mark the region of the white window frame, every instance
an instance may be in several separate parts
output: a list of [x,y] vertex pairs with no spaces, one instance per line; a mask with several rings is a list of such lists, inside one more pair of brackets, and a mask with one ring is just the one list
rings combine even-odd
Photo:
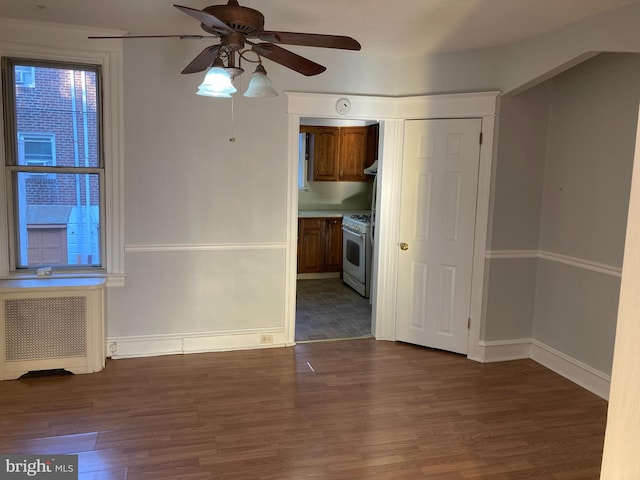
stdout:
[[[108,286],[124,286],[125,277],[124,252],[124,209],[123,86],[123,57],[121,41],[95,42],[86,38],[92,35],[105,35],[105,31],[86,28],[32,23],[5,19],[0,19],[0,56],[38,60],[94,65],[100,65],[102,72],[102,143],[105,172],[105,199],[104,203],[105,219],[103,272],[90,274],[83,272],[59,274],[68,277],[106,277]],[[26,275],[11,270],[9,247],[10,234],[8,227],[10,202],[6,195],[7,187],[0,194],[0,278],[20,278]],[[0,165],[5,165],[4,135],[0,135]],[[0,168],[0,183],[6,186],[8,180],[5,168]],[[112,34],[117,35],[124,33],[119,31]]]
[[[95,234],[84,231],[77,236],[87,238],[82,245],[79,239],[74,243],[86,254],[91,257],[97,245],[99,264],[74,264],[60,265],[56,267],[68,275],[70,271],[89,274],[104,270],[105,246],[103,235],[104,213],[104,161],[101,152],[98,157],[98,165],[93,167],[78,165],[56,168],[52,141],[55,137],[50,134],[39,134],[25,135],[18,132],[18,113],[17,101],[19,92],[14,80],[14,74],[19,65],[27,65],[33,60],[28,60],[5,57],[3,61],[3,84],[11,88],[3,93],[6,104],[4,110],[5,124],[6,164],[7,187],[9,208],[9,237],[10,267],[11,272],[24,273],[35,270],[38,266],[28,266],[27,242],[28,234],[26,194],[26,181],[35,177],[45,177],[56,178],[56,174],[78,174],[88,179],[87,175],[97,175],[99,183],[99,217],[95,226],[98,238],[94,240]],[[96,138],[98,151],[103,152],[100,146],[101,138],[101,71],[99,65],[80,65],[63,62],[54,62],[37,60],[34,67],[62,72],[90,72],[96,84],[97,92],[96,105],[98,134]],[[35,140],[48,140],[52,150],[49,162],[26,162],[25,136]],[[91,210],[87,200],[86,210]],[[91,223],[95,220],[86,219],[87,223]]]

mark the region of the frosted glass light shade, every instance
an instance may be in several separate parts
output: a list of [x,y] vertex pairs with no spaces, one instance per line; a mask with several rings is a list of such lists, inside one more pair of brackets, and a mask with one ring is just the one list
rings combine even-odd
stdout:
[[246,97],[256,98],[261,97],[273,97],[279,95],[273,88],[270,79],[266,76],[266,71],[260,63],[254,72],[244,95]]
[[197,95],[206,96],[228,98],[237,91],[231,82],[231,78],[228,72],[223,67],[212,66],[206,73],[204,80],[198,88]]

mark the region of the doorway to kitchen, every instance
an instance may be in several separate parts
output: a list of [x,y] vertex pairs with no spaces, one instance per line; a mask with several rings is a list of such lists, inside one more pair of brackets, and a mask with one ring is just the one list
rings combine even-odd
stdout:
[[375,193],[375,164],[378,155],[379,123],[373,120],[348,120],[320,118],[300,118],[298,178],[298,222],[295,341],[299,342],[371,337],[372,333],[372,308],[370,297],[373,240],[371,236],[373,232]]

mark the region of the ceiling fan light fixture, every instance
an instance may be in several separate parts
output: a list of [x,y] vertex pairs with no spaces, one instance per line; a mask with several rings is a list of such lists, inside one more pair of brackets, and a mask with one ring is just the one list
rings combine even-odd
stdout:
[[231,97],[231,94],[237,92],[231,81],[231,76],[227,70],[222,66],[217,65],[218,60],[217,58],[212,67],[209,68],[202,83],[198,87],[197,95],[214,97],[227,98]]
[[256,68],[249,83],[248,87],[244,94],[245,97],[253,98],[272,97],[277,96],[278,92],[274,89],[270,80],[267,76],[266,71],[261,63],[256,66]]

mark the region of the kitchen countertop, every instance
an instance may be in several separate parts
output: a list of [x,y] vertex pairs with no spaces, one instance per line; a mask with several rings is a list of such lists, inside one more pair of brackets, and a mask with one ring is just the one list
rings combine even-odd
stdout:
[[298,210],[298,218],[327,218],[340,217],[348,215],[359,214],[370,214],[370,210]]

